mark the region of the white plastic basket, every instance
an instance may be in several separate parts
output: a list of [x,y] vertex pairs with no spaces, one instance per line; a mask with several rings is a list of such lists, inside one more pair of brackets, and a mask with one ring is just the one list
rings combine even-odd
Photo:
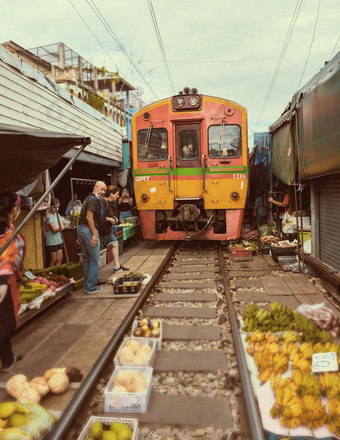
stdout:
[[105,266],[106,264],[106,257],[107,249],[103,249],[100,251],[99,264],[99,268],[101,268]]
[[90,436],[90,431],[91,427],[94,422],[98,421],[102,422],[104,426],[110,426],[114,422],[123,423],[129,426],[133,430],[133,434],[131,440],[137,440],[138,430],[138,420],[136,419],[119,418],[107,417],[91,416],[80,434],[77,440],[87,440]]
[[[152,386],[152,375],[153,369],[149,367],[145,368],[129,367],[116,367],[111,377],[109,382],[104,391],[105,407],[105,412],[134,412],[145,413],[147,410],[149,400]],[[142,373],[147,382],[147,387],[143,393],[113,393],[112,390],[114,386],[114,378],[117,373],[123,370],[131,370]]]
[[[121,345],[118,350],[114,359],[114,366],[116,367],[120,366],[131,367],[152,367],[155,358],[156,352],[156,339],[144,338],[126,337]],[[142,363],[128,362],[123,362],[119,361],[118,356],[121,349],[124,348],[128,341],[134,340],[141,346],[146,345],[150,347],[151,349],[150,355],[146,361]]]
[[[157,350],[161,350],[162,342],[162,320],[159,320],[160,324],[159,326],[160,332],[160,337],[156,338],[150,338],[156,341],[156,348]],[[138,325],[139,320],[134,320],[131,333],[131,338],[137,339],[141,339],[138,337],[133,335],[133,332],[134,330]],[[152,324],[154,321],[155,320],[151,320]]]

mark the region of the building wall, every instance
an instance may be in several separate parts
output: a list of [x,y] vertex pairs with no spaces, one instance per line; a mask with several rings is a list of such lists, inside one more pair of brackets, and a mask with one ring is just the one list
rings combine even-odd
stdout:
[[[0,122],[15,125],[32,127],[59,132],[78,134],[91,137],[92,142],[86,149],[86,151],[107,159],[112,160],[113,167],[122,161],[122,135],[113,129],[112,122],[103,115],[64,90],[60,89],[58,85],[46,79],[46,77],[11,54],[4,48],[0,47]],[[45,81],[47,86],[42,85]]]

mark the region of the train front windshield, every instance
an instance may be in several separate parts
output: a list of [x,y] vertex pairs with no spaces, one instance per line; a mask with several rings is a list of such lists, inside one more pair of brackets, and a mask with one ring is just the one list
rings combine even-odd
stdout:
[[209,157],[213,158],[230,157],[240,157],[242,150],[241,137],[241,133],[240,126],[236,125],[228,125],[220,124],[220,125],[209,126],[208,136],[209,140]]
[[141,161],[153,161],[166,160],[168,156],[168,136],[166,128],[154,128],[153,129],[151,125],[148,129],[143,129],[138,131],[137,139],[138,145],[138,159]]

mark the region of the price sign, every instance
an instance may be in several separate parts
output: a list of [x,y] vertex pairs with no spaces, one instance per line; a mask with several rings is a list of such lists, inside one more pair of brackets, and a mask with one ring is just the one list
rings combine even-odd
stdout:
[[30,271],[26,271],[25,273],[24,271],[24,275],[28,278],[32,280],[36,278],[35,275],[33,275]]
[[330,352],[326,353],[314,353],[312,357],[312,371],[315,372],[338,371],[338,365],[337,356],[335,352]]

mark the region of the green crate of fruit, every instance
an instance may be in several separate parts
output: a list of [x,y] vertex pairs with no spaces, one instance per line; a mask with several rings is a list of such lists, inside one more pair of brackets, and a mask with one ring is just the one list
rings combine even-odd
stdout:
[[80,263],[73,263],[67,266],[67,275],[69,278],[73,278],[76,281],[82,279],[84,276],[83,270],[83,266],[82,262],[78,262]]

